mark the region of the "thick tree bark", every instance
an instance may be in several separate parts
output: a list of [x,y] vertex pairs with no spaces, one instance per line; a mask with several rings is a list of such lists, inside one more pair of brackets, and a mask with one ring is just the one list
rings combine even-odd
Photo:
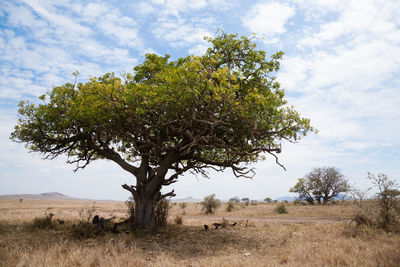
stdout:
[[160,186],[155,190],[149,190],[149,185],[145,184],[141,184],[137,186],[130,186],[125,184],[121,186],[127,190],[131,192],[135,203],[135,212],[133,220],[135,228],[148,229],[153,228],[155,221],[155,209],[158,202],[161,198],[161,192],[160,194],[161,186]]
[[165,160],[156,168],[151,168],[149,165],[148,157],[143,156],[141,164],[136,173],[132,173],[136,178],[137,183],[136,186],[130,186],[126,184],[122,185],[123,188],[131,192],[135,201],[135,209],[134,228],[150,229],[154,226],[155,220],[155,211],[158,201],[168,196],[175,196],[173,191],[167,194],[161,195],[161,189],[163,185],[168,185],[174,181],[165,180],[165,175],[167,174],[169,167],[175,159],[174,154],[166,156]]
[[135,201],[135,214],[134,223],[135,227],[140,228],[144,228],[148,229],[153,227],[155,222],[155,209],[160,196],[160,192],[161,191],[157,190],[151,194],[149,194],[144,190],[137,190],[137,195],[138,196],[134,197]]

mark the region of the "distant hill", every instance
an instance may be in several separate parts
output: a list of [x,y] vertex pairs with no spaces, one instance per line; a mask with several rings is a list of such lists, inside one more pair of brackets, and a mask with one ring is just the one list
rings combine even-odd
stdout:
[[77,198],[70,197],[60,193],[56,192],[47,192],[49,193],[33,194],[14,194],[4,195],[0,195],[0,199],[40,199],[47,200],[45,199],[52,200],[73,200]]
[[276,198],[276,200],[281,201],[286,201],[284,200],[288,201],[292,201],[296,198],[292,196],[284,196]]

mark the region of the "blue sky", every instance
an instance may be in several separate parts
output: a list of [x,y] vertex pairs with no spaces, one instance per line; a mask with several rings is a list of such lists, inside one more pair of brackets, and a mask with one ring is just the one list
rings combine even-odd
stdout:
[[84,82],[90,75],[95,76],[109,72],[120,74],[131,71],[134,66],[142,61],[146,53],[170,54],[174,59],[191,54],[200,55],[208,48],[203,36],[215,36],[217,30],[249,36],[256,32],[258,47],[270,54],[280,50],[285,52],[277,79],[286,90],[287,100],[319,130],[319,134],[306,137],[297,144],[284,144],[280,159],[287,171],[274,164],[274,158],[255,164],[256,176],[252,179],[235,179],[229,169],[223,173],[211,173],[211,179],[197,178],[187,174],[170,187],[174,188],[178,198],[189,196],[200,198],[213,192],[222,200],[235,196],[259,199],[288,195],[289,188],[314,167],[336,166],[352,183],[363,189],[369,186],[366,176],[368,171],[375,173],[383,172],[400,183],[400,2],[396,0],[375,1],[369,0],[324,0],[258,1],[192,0],[108,1],[38,0],[12,1],[0,0],[0,121],[0,194],[58,192],[77,197],[100,199],[124,200],[130,195],[119,185],[134,182],[133,178],[112,162],[104,161],[95,162],[83,170],[73,173],[73,166],[65,164],[65,157],[50,161],[41,159],[41,155],[28,153],[24,146],[8,140],[17,119],[17,105],[20,100],[37,101],[37,97],[53,86],[73,81],[72,71],[80,71],[79,81]]

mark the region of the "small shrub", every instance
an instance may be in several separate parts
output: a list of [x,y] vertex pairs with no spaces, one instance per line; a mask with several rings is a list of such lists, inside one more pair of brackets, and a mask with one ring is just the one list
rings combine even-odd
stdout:
[[182,203],[179,203],[180,208],[181,206],[182,211],[182,215],[185,215],[186,214],[185,209],[187,206],[188,205],[184,202],[180,202]]
[[307,205],[307,203],[299,199],[295,199],[294,201],[293,199],[293,204],[296,205]]
[[183,211],[187,206],[188,205],[184,202],[180,202],[182,203],[179,203],[179,205]]
[[376,199],[364,203],[363,199],[365,198],[367,191],[354,190],[354,195],[359,209],[353,217],[351,222],[355,222],[357,227],[363,226],[376,228],[385,230],[387,232],[400,232],[400,192],[396,183],[388,178],[385,174],[379,174],[376,176],[368,172],[368,179],[373,183],[374,187],[378,189],[378,193],[376,195]]
[[161,199],[157,204],[155,210],[155,226],[160,227],[166,225],[167,223],[168,214],[170,209],[170,201],[167,199]]
[[125,201],[125,204],[128,210],[128,218],[132,220],[130,221],[134,221],[135,215],[135,202],[132,196],[128,198],[129,199]]
[[232,212],[235,208],[234,202],[230,201],[229,201],[227,205],[226,211],[228,212]]
[[203,202],[201,202],[202,207],[203,206],[202,210],[204,210],[206,214],[210,214],[214,213],[214,212],[221,204],[220,200],[219,200],[215,198],[215,193],[204,198]]
[[257,200],[252,200],[250,201],[251,205],[255,206],[259,205],[258,204]]
[[273,210],[277,213],[280,214],[287,214],[288,212],[285,205],[283,204],[279,205]]
[[90,222],[91,219],[94,215],[97,209],[96,204],[96,202],[93,202],[92,206],[86,209],[82,209],[78,211],[81,222],[82,221]]
[[241,201],[245,203],[245,206],[248,206],[250,201],[250,199],[246,197],[247,198],[242,198]]
[[87,239],[95,237],[99,235],[104,232],[102,229],[91,223],[84,221],[80,221],[77,225],[73,225],[71,233],[73,238],[80,239]]
[[55,215],[52,213],[49,214],[43,217],[35,217],[32,225],[34,229],[51,229],[55,228],[55,224],[53,223],[52,218]]
[[175,224],[180,225],[184,224],[183,223],[183,219],[182,216],[177,215],[174,220]]
[[359,212],[353,216],[352,221],[355,222],[356,226],[366,226],[370,227],[376,224],[376,223],[369,215],[365,213]]

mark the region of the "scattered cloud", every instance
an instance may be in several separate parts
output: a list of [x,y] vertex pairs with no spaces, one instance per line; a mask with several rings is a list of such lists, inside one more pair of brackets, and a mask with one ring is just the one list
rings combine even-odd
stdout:
[[249,11],[245,14],[242,20],[243,25],[253,33],[259,34],[265,38],[265,42],[270,43],[277,42],[279,35],[286,32],[286,28],[285,25],[290,18],[295,14],[295,10],[291,7],[285,4],[282,4],[278,2],[270,2],[266,3],[260,3],[253,5]]
[[175,47],[179,47],[192,45],[198,46],[199,43],[206,43],[203,39],[204,36],[213,36],[207,29],[204,25],[195,25],[183,19],[166,18],[159,20],[154,28],[153,32],[156,38],[164,40],[168,42]]
[[[399,150],[400,116],[400,57],[400,2],[395,0],[380,1],[336,0],[235,1],[207,0],[155,0],[132,3],[125,1],[116,2],[102,1],[76,1],[17,0],[4,2],[0,7],[0,121],[0,150],[11,152],[0,155],[0,177],[11,177],[27,185],[25,190],[31,190],[32,184],[25,178],[27,165],[31,176],[51,185],[54,173],[65,178],[72,176],[86,184],[92,184],[99,176],[107,186],[103,193],[125,181],[105,178],[119,176],[128,180],[117,166],[97,164],[75,176],[63,159],[51,162],[40,160],[40,156],[29,154],[21,145],[9,142],[8,138],[17,118],[17,102],[22,99],[33,99],[52,86],[72,81],[72,71],[79,70],[79,79],[84,82],[90,74],[96,76],[112,71],[118,74],[132,69],[146,53],[171,53],[177,57],[203,54],[209,44],[202,37],[213,36],[217,29],[249,35],[253,32],[264,37],[258,48],[271,52],[282,49],[285,53],[278,79],[286,90],[288,101],[319,130],[319,134],[306,137],[298,144],[284,144],[280,159],[289,171],[283,172],[270,157],[266,162],[256,164],[257,174],[254,180],[232,180],[231,173],[211,174],[218,178],[205,181],[187,177],[176,184],[178,194],[183,197],[189,195],[200,197],[207,193],[212,182],[218,195],[236,194],[246,196],[245,189],[256,197],[285,195],[298,178],[317,166],[336,166],[356,180],[365,177],[366,171],[382,171],[396,177],[400,175],[400,170],[397,166]],[[1,181],[0,191],[7,186],[10,193],[16,187],[8,179]],[[73,195],[85,195],[84,190]],[[55,184],[63,184],[60,178]],[[195,192],[192,183],[197,183]]]

